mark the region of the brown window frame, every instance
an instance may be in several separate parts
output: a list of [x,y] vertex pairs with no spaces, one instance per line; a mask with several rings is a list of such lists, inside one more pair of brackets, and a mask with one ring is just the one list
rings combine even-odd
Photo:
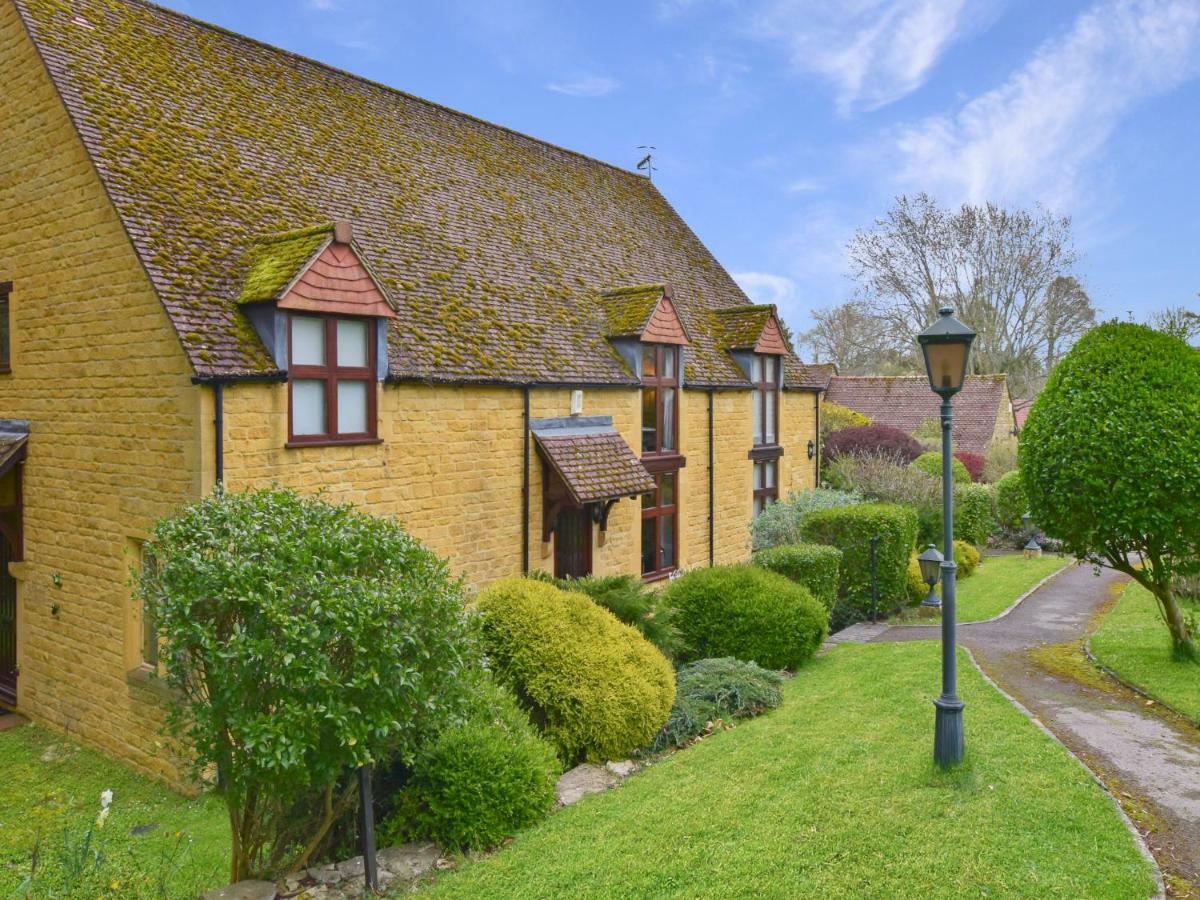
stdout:
[[[373,318],[324,314],[293,313],[288,316],[287,334],[288,348],[288,436],[287,447],[298,447],[349,444],[380,443],[377,433],[376,341],[376,323]],[[293,385],[296,380],[319,380],[325,382],[325,433],[312,435],[296,435],[293,430]],[[367,381],[367,419],[369,431],[343,434],[336,431],[337,415],[337,386],[340,381]],[[309,318],[321,320],[325,327],[325,365],[321,366],[292,364],[293,354],[292,339],[293,323],[296,318]],[[337,366],[337,324],[341,319],[367,323],[367,343],[368,363],[366,367]]]
[[[763,487],[753,487],[752,496],[755,501],[762,499],[763,503],[763,509],[772,504],[778,502],[779,494],[779,462],[780,456],[773,456],[752,460],[756,471],[761,466],[774,466],[773,485],[769,487],[765,486],[766,480],[766,468],[763,469]],[[753,512],[755,517],[762,511],[761,510]]]
[[12,336],[10,299],[13,285],[11,281],[0,282],[0,374],[6,374],[11,372],[11,350]]
[[[656,581],[667,577],[678,569],[679,542],[678,544],[679,528],[678,501],[680,485],[677,468],[655,474],[654,505],[641,508],[641,521],[654,520],[654,542],[655,568],[648,570],[643,568],[642,575],[643,581]],[[674,558],[669,565],[664,565],[661,557],[663,520],[667,516],[671,516],[671,535]],[[669,504],[662,504],[662,479],[668,476],[674,477],[674,501]]]
[[[678,345],[643,343],[642,347],[643,359],[646,349],[653,348],[655,352],[655,374],[647,376],[643,368],[641,383],[643,389],[655,389],[655,444],[653,449],[645,449],[645,407],[642,408],[642,456],[647,457],[666,457],[679,455],[680,384],[679,373],[681,358]],[[674,414],[672,420],[671,448],[664,448],[663,434],[664,400],[664,389],[674,390]],[[666,377],[661,374],[664,370],[663,361],[668,352],[674,357],[674,377]]]
[[[753,382],[754,392],[753,401],[759,411],[760,430],[752,436],[754,447],[770,447],[779,446],[780,384],[780,376],[782,368],[782,358],[777,354],[753,354],[752,366],[761,362],[763,370],[764,380]],[[773,411],[773,441],[767,441],[767,395],[774,395]],[[764,379],[769,363],[772,359],[775,377],[772,381]]]

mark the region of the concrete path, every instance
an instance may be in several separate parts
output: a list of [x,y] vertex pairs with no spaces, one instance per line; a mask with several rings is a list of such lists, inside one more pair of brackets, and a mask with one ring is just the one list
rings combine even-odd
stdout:
[[[1079,641],[1086,637],[1095,614],[1114,598],[1114,588],[1127,578],[1105,569],[1098,578],[1088,566],[1069,569],[1030,595],[1021,605],[999,621],[959,625],[959,641],[970,648],[984,670],[1083,760],[1119,800],[1141,831],[1163,870],[1200,886],[1200,731],[1148,708],[1145,700],[1105,678],[1089,685],[1043,669],[1028,652],[1042,645]],[[865,637],[870,641],[930,640],[940,638],[940,627],[902,626]],[[1177,896],[1192,896],[1186,886],[1176,884]],[[965,720],[967,740],[971,739],[970,707]]]

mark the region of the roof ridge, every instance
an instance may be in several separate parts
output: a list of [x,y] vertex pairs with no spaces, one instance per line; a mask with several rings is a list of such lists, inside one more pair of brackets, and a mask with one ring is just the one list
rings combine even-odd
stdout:
[[515,129],[454,108],[442,103],[412,94],[399,88],[303,54],[236,31],[150,0],[121,0],[125,3],[151,9],[203,28],[218,32],[229,37],[255,45],[327,71],[385,91],[442,111],[532,142],[553,150],[605,167],[639,182],[652,183],[646,178],[612,163]]

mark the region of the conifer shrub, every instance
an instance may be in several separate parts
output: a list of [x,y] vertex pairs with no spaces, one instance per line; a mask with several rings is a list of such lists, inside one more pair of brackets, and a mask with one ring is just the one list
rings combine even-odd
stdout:
[[661,750],[669,746],[680,746],[706,731],[710,723],[754,716],[778,706],[782,700],[782,676],[777,672],[767,670],[755,664],[730,657],[703,659],[681,667],[676,676],[676,699],[667,722],[657,736],[652,749]]
[[695,657],[732,656],[771,669],[795,669],[812,657],[827,633],[828,612],[809,590],[781,575],[750,564],[741,564],[692,570],[671,582],[666,589],[668,602],[680,610],[680,627]]
[[970,578],[976,570],[981,560],[981,555],[978,549],[972,544],[962,540],[954,540],[954,554],[958,578]]
[[674,673],[668,660],[634,628],[623,623],[584,594],[564,591],[543,581],[517,577],[494,582],[476,597],[482,643],[499,682],[510,686],[566,763],[623,759],[636,748],[648,744],[667,719],[674,697]]
[[817,512],[805,519],[802,530],[807,541],[837,547],[843,554],[839,583],[838,600],[831,617],[831,627],[836,628],[870,617],[872,605],[870,556],[870,538],[878,538],[876,549],[876,567],[879,596],[878,613],[883,614],[904,604],[908,599],[907,568],[917,537],[917,514],[913,509],[891,504],[872,503]]
[[827,610],[831,610],[836,602],[842,553],[835,547],[803,543],[770,548],[760,551],[754,555],[753,562],[762,568],[778,573],[807,588],[812,594]]
[[823,400],[820,407],[821,433],[823,438],[832,433],[848,428],[865,426],[871,424],[871,419],[857,411],[831,401]]

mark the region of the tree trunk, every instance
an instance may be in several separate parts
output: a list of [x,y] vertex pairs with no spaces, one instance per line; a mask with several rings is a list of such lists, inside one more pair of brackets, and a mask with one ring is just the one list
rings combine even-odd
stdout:
[[1193,637],[1189,631],[1187,622],[1170,585],[1165,585],[1156,588],[1155,593],[1161,605],[1165,621],[1171,634],[1173,645],[1173,653],[1176,659],[1194,661],[1199,658]]

